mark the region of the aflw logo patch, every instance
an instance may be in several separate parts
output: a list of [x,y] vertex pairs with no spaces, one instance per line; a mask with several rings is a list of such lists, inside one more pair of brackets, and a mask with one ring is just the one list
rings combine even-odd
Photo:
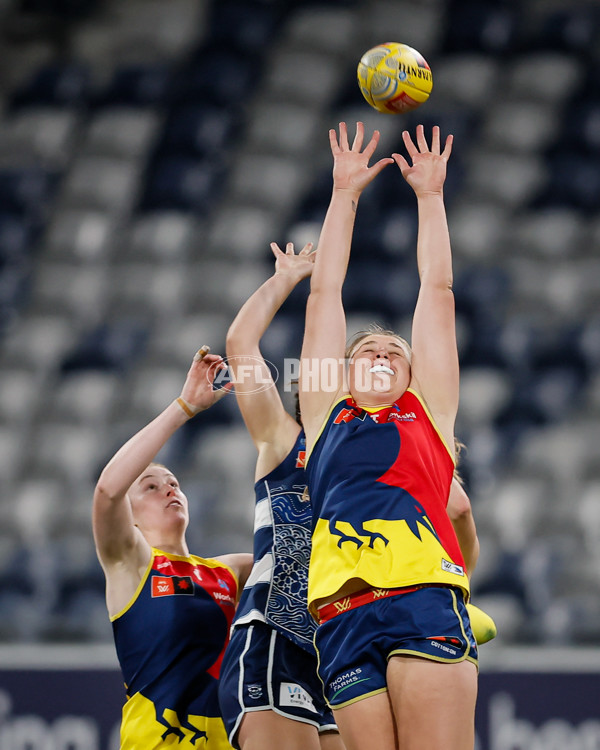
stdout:
[[153,598],[157,597],[179,595],[194,595],[194,586],[191,576],[171,576],[167,577],[155,576],[152,579],[151,593]]

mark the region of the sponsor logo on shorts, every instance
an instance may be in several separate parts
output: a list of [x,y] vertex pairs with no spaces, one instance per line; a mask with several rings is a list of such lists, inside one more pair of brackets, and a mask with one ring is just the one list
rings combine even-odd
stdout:
[[444,572],[447,572],[462,576],[464,576],[464,571],[463,567],[455,564],[445,559],[442,559],[441,567]]
[[329,688],[333,693],[332,700],[336,698],[341,693],[348,688],[361,682],[370,680],[371,678],[363,676],[363,672],[361,668],[357,668],[357,669],[349,671],[337,677],[336,679],[329,683]]
[[438,640],[430,639],[431,645],[453,656],[457,656],[458,652],[457,649],[440,642]]
[[279,703],[282,708],[283,706],[300,708],[316,713],[318,712],[314,705],[311,697],[307,691],[298,684],[286,682],[282,682],[280,686]]

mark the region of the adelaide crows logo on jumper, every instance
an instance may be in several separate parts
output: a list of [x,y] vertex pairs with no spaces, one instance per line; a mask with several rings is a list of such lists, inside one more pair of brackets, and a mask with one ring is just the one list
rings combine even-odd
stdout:
[[[365,528],[365,524],[381,519],[373,519],[354,523],[344,520],[337,520],[329,519],[329,531],[332,536],[338,536],[337,546],[341,549],[344,542],[353,542],[358,550],[366,543],[372,550],[376,541],[380,540],[386,547],[390,540],[379,532]],[[439,537],[424,508],[416,499],[406,493],[408,497],[408,502],[398,503],[395,509],[398,513],[392,518],[385,518],[384,521],[405,521],[408,528],[416,538],[422,541],[421,530],[429,531],[440,543]]]
[[189,595],[193,596],[194,592],[194,585],[191,576],[170,576],[166,577],[160,576],[154,576],[152,579],[152,598],[157,597],[179,595]]

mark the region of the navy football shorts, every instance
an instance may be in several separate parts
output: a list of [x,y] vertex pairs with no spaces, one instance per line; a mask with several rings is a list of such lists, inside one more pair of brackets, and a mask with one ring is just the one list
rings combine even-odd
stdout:
[[219,682],[219,700],[222,714],[229,740],[233,747],[238,748],[237,735],[244,714],[251,711],[272,710],[287,718],[315,726],[319,732],[337,731],[333,715],[324,699],[322,685],[318,677],[316,656],[299,647],[273,628],[261,622],[255,622],[234,629],[221,666]]
[[332,708],[340,708],[356,701],[387,690],[386,671],[389,658],[395,655],[413,655],[440,662],[453,663],[467,659],[477,664],[477,647],[472,632],[462,590],[446,587],[424,587],[413,591],[379,599],[343,612],[320,624],[317,629],[315,641],[319,659],[318,672],[323,683],[326,700]]

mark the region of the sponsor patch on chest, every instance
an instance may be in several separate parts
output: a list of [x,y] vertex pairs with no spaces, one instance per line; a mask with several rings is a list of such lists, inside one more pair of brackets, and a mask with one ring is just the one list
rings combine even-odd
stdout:
[[194,592],[194,585],[191,576],[153,576],[152,581],[151,590],[153,598],[167,596],[182,595],[193,596]]

